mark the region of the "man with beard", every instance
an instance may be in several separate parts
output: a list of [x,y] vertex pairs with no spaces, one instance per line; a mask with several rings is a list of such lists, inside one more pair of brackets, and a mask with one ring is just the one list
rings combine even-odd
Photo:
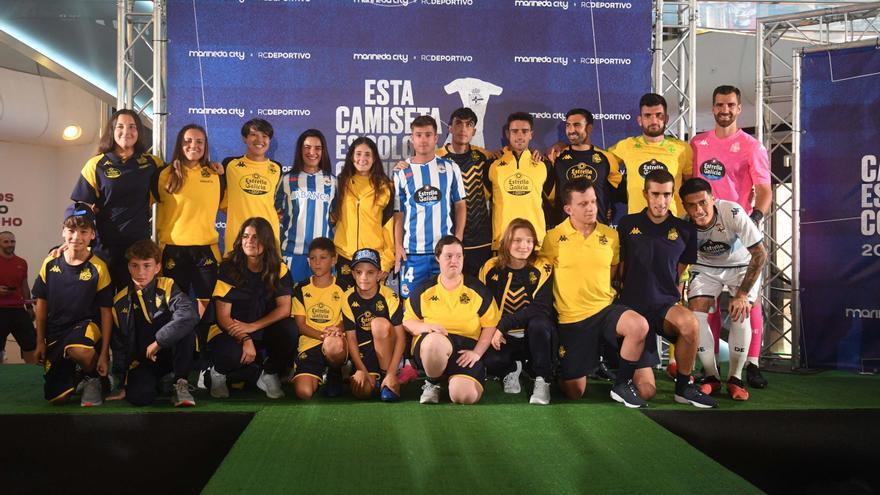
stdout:
[[563,210],[563,202],[560,192],[565,184],[578,180],[587,180],[594,184],[597,198],[598,222],[609,225],[612,217],[612,205],[617,195],[617,191],[622,179],[617,158],[610,153],[591,144],[590,136],[593,128],[593,114],[584,108],[573,108],[566,113],[565,130],[569,143],[568,147],[559,142],[550,153],[556,178],[555,217],[549,223],[553,225],[561,223],[567,216]]
[[21,356],[24,361],[30,363],[34,362],[33,354],[36,344],[35,330],[32,321],[34,317],[34,309],[29,290],[27,276],[27,261],[15,255],[16,240],[14,233],[4,230],[0,235],[0,340],[0,363],[3,362],[6,340],[9,334],[13,335],[21,350]]
[[[695,177],[701,177],[710,182],[714,198],[738,203],[760,229],[760,221],[769,212],[772,201],[772,194],[768,153],[761,143],[737,127],[737,118],[742,111],[740,90],[734,86],[722,85],[713,90],[713,114],[716,124],[714,130],[696,135],[691,142],[693,153],[693,173]],[[761,374],[759,368],[763,319],[760,304],[754,304],[751,309],[750,320],[752,331],[746,371],[748,382],[753,388],[765,388],[768,382]],[[717,312],[710,315],[709,322],[716,340],[716,347],[721,325]]]
[[[692,156],[690,147],[684,142],[674,137],[665,135],[666,125],[668,121],[667,104],[663,96],[653,93],[646,93],[639,101],[639,114],[637,121],[642,131],[641,135],[623,139],[608,150],[623,162],[625,191],[627,196],[628,214],[641,212],[647,205],[643,193],[645,177],[654,170],[666,170],[674,177],[674,190],[679,190],[683,177],[692,175]],[[676,216],[683,214],[680,198],[676,197],[670,206],[671,213]]]

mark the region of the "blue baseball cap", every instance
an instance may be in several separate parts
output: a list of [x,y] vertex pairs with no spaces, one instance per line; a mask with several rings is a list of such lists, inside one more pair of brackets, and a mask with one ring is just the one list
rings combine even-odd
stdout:
[[369,248],[363,248],[356,251],[349,265],[352,268],[359,263],[366,262],[371,264],[381,270],[380,254],[376,250]]
[[96,222],[94,213],[88,204],[80,202],[76,202],[67,207],[64,214],[64,221],[65,221],[72,217],[79,217],[89,222],[93,228],[95,228]]

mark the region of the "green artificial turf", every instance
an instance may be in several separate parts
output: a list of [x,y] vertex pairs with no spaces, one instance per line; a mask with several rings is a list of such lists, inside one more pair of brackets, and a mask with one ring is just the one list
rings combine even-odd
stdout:
[[[213,400],[203,391],[196,392],[197,412],[253,412],[257,413],[206,486],[205,493],[311,493],[486,492],[495,493],[677,493],[697,491],[699,487],[711,487],[713,493],[751,493],[758,489],[638,412],[610,402],[608,383],[590,383],[584,400],[564,401],[554,389],[553,404],[543,407],[528,405],[528,387],[518,396],[504,395],[498,382],[488,382],[482,403],[472,406],[452,405],[441,395],[441,405],[418,405],[419,383],[406,385],[401,403],[358,402],[348,397],[303,402],[288,398],[270,402],[258,390],[233,391],[232,400]],[[880,377],[827,372],[811,375],[764,373],[771,385],[765,390],[751,390],[752,398],[743,404],[720,396],[720,410],[837,409],[880,408]],[[118,402],[86,410],[74,403],[57,408],[42,401],[42,379],[39,367],[20,365],[0,366],[0,414],[58,413],[95,414],[142,412],[188,413],[172,407],[163,399],[141,410]],[[651,409],[688,410],[693,408],[672,403],[672,381],[658,373],[658,395],[651,403]]]

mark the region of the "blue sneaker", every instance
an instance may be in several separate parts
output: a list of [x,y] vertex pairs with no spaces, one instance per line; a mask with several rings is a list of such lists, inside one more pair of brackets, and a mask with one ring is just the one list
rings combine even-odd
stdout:
[[396,402],[400,400],[400,396],[388,387],[387,386],[383,386],[380,393],[380,400],[384,402]]

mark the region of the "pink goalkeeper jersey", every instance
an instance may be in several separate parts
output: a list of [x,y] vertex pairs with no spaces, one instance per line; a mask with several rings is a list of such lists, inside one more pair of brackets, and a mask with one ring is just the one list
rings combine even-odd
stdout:
[[691,141],[693,152],[693,177],[703,177],[711,184],[715,198],[736,202],[742,206],[747,214],[751,214],[753,196],[752,191],[755,184],[770,184],[769,158],[767,151],[761,143],[740,129],[734,135],[724,139],[717,139],[714,130],[696,135]]

